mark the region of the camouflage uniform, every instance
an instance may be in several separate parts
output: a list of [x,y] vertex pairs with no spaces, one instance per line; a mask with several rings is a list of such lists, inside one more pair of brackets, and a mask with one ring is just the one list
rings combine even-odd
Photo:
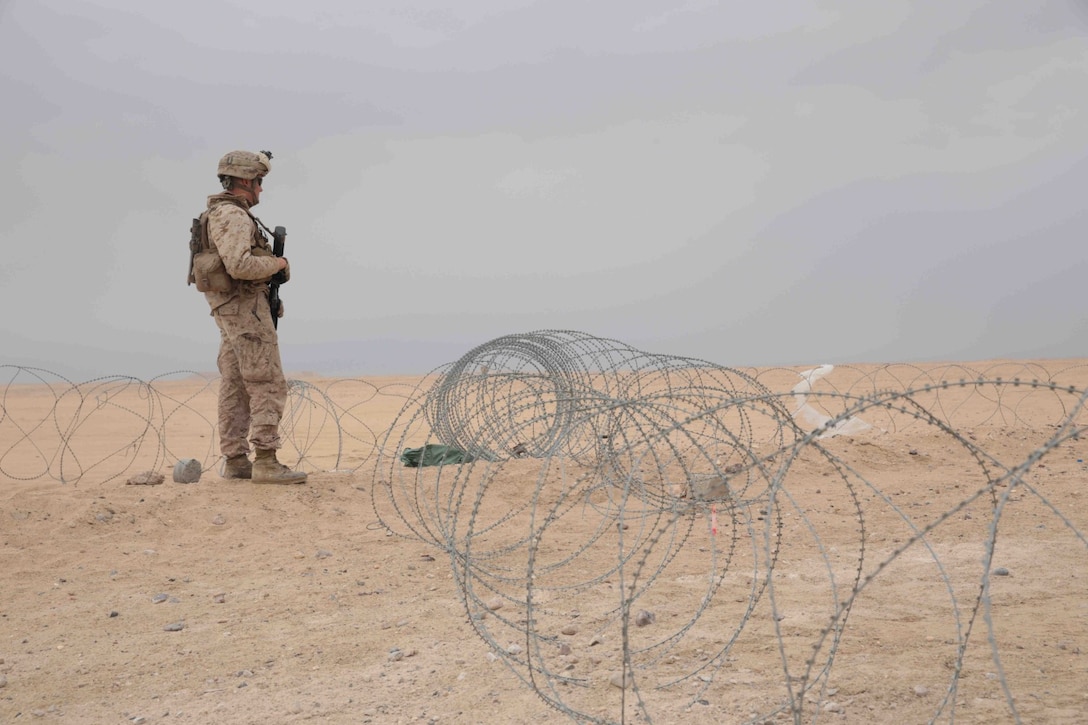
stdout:
[[208,237],[217,249],[229,274],[236,281],[230,292],[205,292],[222,337],[217,361],[221,378],[218,411],[221,451],[227,458],[248,454],[247,436],[255,449],[276,449],[280,448],[279,425],[286,401],[287,387],[281,364],[277,332],[273,324],[268,299],[268,282],[278,270],[278,262],[271,252],[266,238],[249,213],[246,201],[230,194],[223,193],[208,197]]
[[[188,280],[204,292],[221,334],[218,367],[221,377],[218,404],[218,417],[221,452],[226,456],[223,474],[225,478],[251,479],[255,483],[303,483],[308,478],[305,472],[294,471],[277,461],[276,452],[280,445],[279,427],[287,398],[287,384],[282,369],[277,333],[269,304],[269,282],[280,270],[281,260],[273,255],[259,220],[250,213],[250,205],[257,204],[264,177],[270,170],[270,152],[233,151],[219,161],[218,176],[227,192],[208,197],[207,210],[200,218],[200,253],[194,247]],[[281,284],[289,279],[289,266],[282,270]],[[257,453],[252,464],[248,457],[250,443]],[[200,257],[200,271],[194,268]]]

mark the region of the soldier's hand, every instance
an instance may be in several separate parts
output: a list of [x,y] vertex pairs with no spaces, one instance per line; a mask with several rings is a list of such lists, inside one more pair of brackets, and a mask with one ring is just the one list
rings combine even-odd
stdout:
[[290,269],[288,261],[284,256],[277,259],[282,263],[279,270],[275,276],[275,280],[281,284],[286,283],[290,278]]

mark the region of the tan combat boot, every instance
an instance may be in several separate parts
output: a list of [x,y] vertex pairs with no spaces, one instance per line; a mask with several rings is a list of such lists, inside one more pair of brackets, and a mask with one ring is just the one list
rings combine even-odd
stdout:
[[277,461],[276,450],[268,449],[256,449],[256,456],[252,471],[252,482],[257,483],[298,484],[306,482],[307,476],[306,472],[294,471]]
[[231,456],[227,458],[224,467],[223,477],[226,479],[250,479],[252,475],[252,464],[246,455]]

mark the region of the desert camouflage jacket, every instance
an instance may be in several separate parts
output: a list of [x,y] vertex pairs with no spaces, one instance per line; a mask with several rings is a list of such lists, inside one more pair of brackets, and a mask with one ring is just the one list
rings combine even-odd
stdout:
[[212,311],[230,312],[219,309],[232,302],[237,307],[241,298],[261,293],[267,293],[267,283],[277,271],[279,263],[273,255],[267,238],[248,210],[249,206],[245,200],[226,192],[208,197],[207,227],[208,240],[217,250],[229,275],[238,282],[229,292],[205,292]]

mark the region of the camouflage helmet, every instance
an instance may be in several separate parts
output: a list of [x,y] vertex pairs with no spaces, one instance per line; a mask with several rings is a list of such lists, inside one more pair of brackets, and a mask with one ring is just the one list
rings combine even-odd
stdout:
[[268,174],[271,169],[271,154],[267,152],[253,152],[236,150],[228,153],[220,159],[217,173],[219,177],[227,176],[245,179],[251,179]]

